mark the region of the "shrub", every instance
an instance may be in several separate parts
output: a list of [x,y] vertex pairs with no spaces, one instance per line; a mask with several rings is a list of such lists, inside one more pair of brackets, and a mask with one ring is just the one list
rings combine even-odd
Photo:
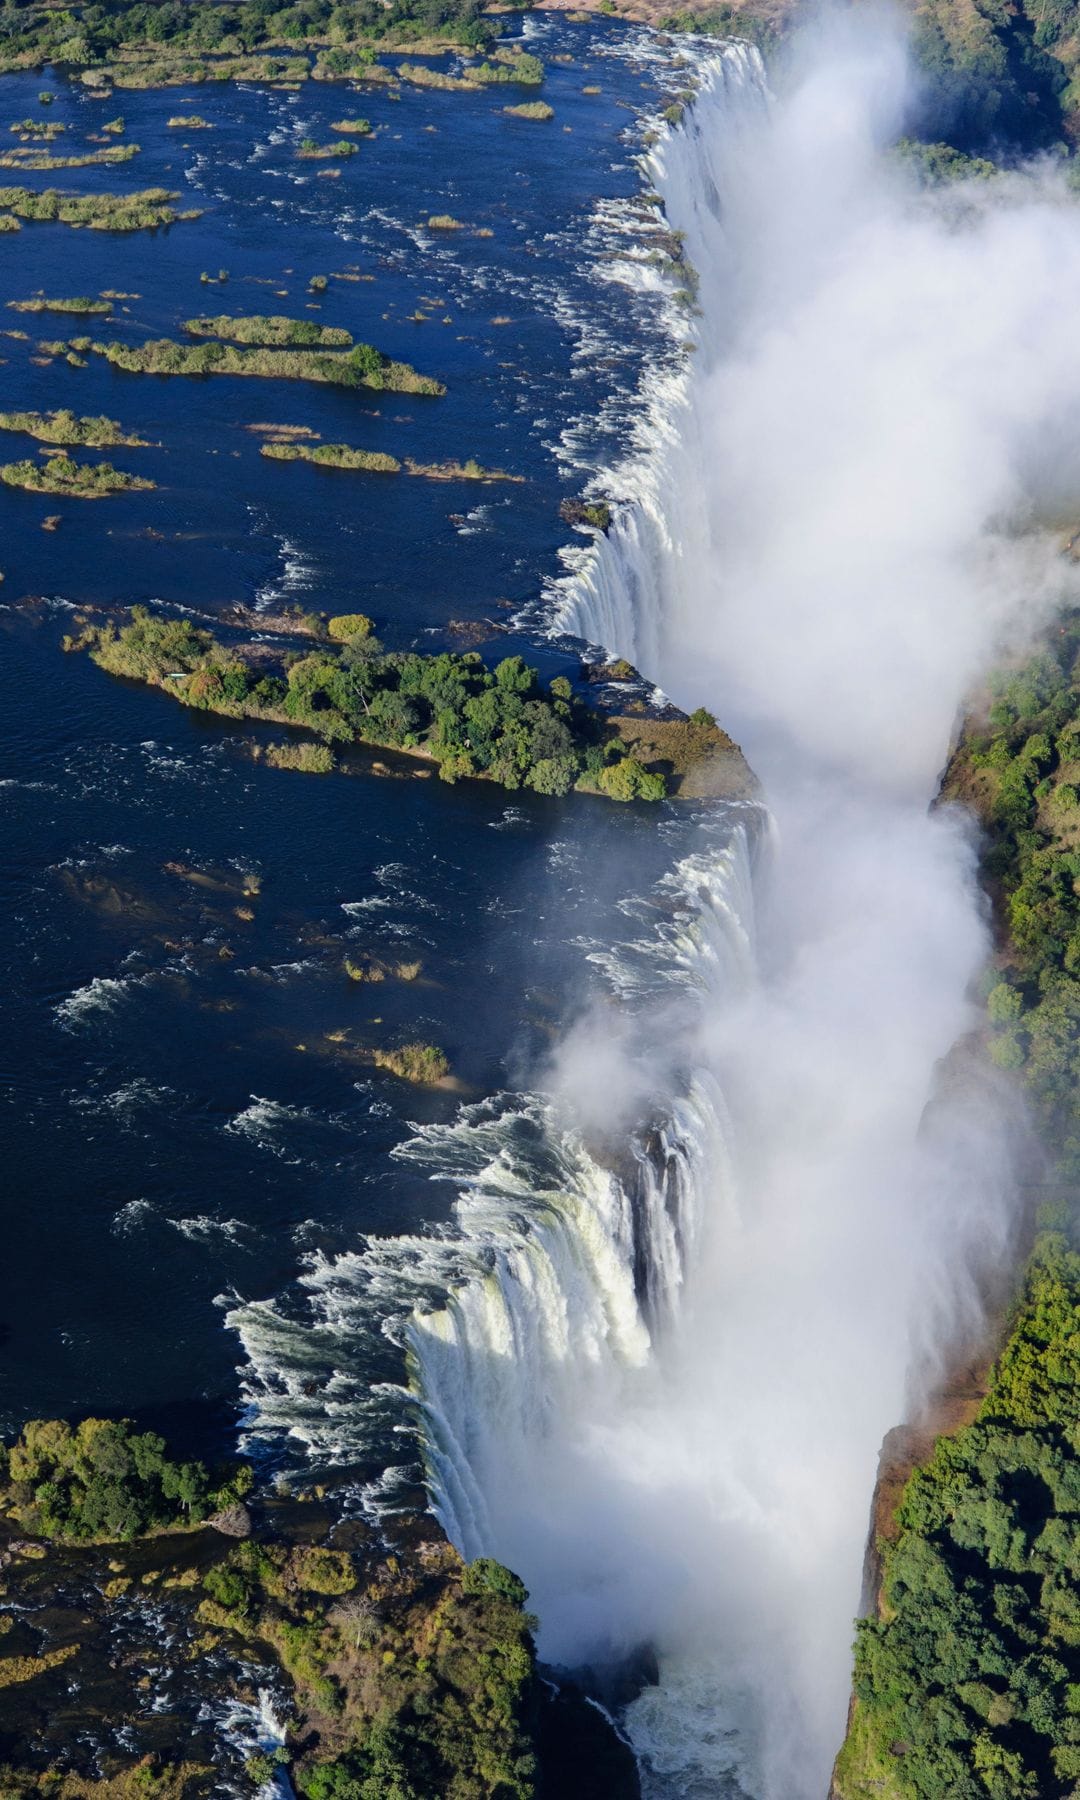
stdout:
[[663,774],[649,772],[634,757],[623,757],[601,769],[597,778],[598,785],[603,793],[612,799],[624,802],[635,800],[655,801],[663,798],[666,792],[666,784]]
[[331,616],[327,623],[327,630],[330,637],[338,641],[352,641],[368,638],[374,629],[373,619],[361,613],[351,613]]
[[352,1559],[346,1552],[306,1545],[294,1554],[292,1566],[298,1583],[305,1590],[327,1596],[338,1596],[349,1592],[357,1586],[357,1574]]
[[326,744],[300,743],[273,743],[263,746],[255,746],[256,759],[264,761],[269,767],[311,773],[330,773],[337,767],[337,761],[331,749]]
[[444,1052],[433,1044],[413,1043],[395,1049],[376,1049],[371,1054],[377,1067],[386,1069],[403,1079],[422,1085],[436,1084],[448,1076],[450,1065]]
[[554,110],[548,103],[541,101],[532,101],[514,105],[508,106],[503,109],[504,113],[514,117],[536,121],[548,121],[554,117]]
[[518,1607],[524,1607],[528,1599],[528,1592],[524,1584],[517,1575],[492,1558],[481,1557],[466,1566],[463,1573],[462,1584],[465,1592],[472,1594],[492,1593],[505,1598]]

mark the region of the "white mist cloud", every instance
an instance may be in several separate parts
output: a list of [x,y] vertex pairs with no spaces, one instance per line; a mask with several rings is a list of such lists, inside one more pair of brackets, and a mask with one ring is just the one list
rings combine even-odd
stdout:
[[[727,1097],[698,1144],[699,1221],[677,1313],[644,1356],[604,1364],[602,1322],[585,1347],[575,1344],[571,1296],[562,1350],[534,1377],[544,1389],[472,1451],[490,1544],[532,1587],[547,1655],[573,1662],[652,1639],[661,1651],[661,1681],[629,1713],[652,1796],[822,1800],[844,1727],[851,1639],[878,1447],[943,1346],[977,1329],[981,1284],[1002,1267],[1013,1226],[1009,1097],[953,1053],[978,1020],[971,989],[990,948],[972,830],[962,818],[928,810],[964,696],[1002,646],[1029,631],[1076,583],[1059,554],[1060,528],[1080,498],[1080,212],[1049,169],[931,197],[916,191],[882,149],[901,121],[908,83],[902,39],[891,21],[861,12],[808,38],[775,103],[717,81],[658,156],[657,179],[701,277],[700,349],[672,442],[642,471],[637,514],[608,538],[578,603],[577,628],[641,662],[681,704],[712,706],[764,778],[778,833],[770,870],[759,881],[759,977],[718,990],[681,1049]],[[564,1063],[563,1094],[585,1098],[618,1081],[621,1059],[578,1034]],[[671,1056],[668,1013],[653,1022],[660,1062]]]
[[660,676],[677,695],[720,699],[726,723],[744,734],[768,783],[815,760],[912,794],[928,794],[943,759],[956,706],[1012,620],[1044,610],[1065,585],[1054,533],[1017,543],[1047,493],[1080,496],[1080,343],[1071,323],[1080,293],[1080,230],[1076,204],[1051,170],[994,184],[970,183],[944,197],[917,196],[876,146],[897,129],[906,81],[899,40],[888,22],[855,14],[804,42],[793,91],[751,130],[739,123],[711,147],[720,195],[720,219],[698,241],[705,299],[701,362],[683,453],[708,472],[708,496],[688,522],[675,513],[679,558],[655,640]]

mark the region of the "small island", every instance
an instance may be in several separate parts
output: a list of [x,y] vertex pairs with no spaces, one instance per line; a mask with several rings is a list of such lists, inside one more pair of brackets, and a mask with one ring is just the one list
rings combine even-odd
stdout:
[[316,446],[292,441],[273,440],[260,445],[260,455],[269,459],[288,462],[303,461],[318,467],[384,473],[398,473],[403,465],[394,457],[384,453],[368,451],[341,444],[321,444]]
[[36,172],[76,169],[99,166],[109,166],[130,161],[138,152],[140,147],[136,144],[110,145],[95,151],[87,151],[70,155],[57,155],[31,147],[9,150],[0,154],[0,167]]
[[357,343],[350,351],[324,351],[290,348],[240,348],[212,339],[196,344],[185,344],[169,339],[156,339],[135,347],[118,342],[102,343],[79,339],[71,348],[92,353],[129,372],[165,376],[231,375],[301,380],[353,388],[361,387],[420,395],[441,396],[446,390],[443,383],[421,374],[407,364],[389,359],[371,345]]
[[118,422],[104,416],[79,417],[67,409],[61,409],[49,414],[30,412],[0,412],[0,430],[23,433],[45,443],[66,446],[82,445],[90,448],[121,447],[148,447],[148,440],[124,432]]
[[39,190],[14,186],[0,188],[0,229],[17,229],[20,220],[64,223],[73,227],[122,233],[152,229],[201,216],[201,209],[176,210],[173,204],[180,196],[176,192],[159,188],[152,188],[124,194],[77,195],[50,188]]
[[477,652],[428,654],[385,652],[374,635],[372,621],[358,612],[329,618],[320,647],[301,655],[283,647],[274,669],[245,655],[245,646],[230,647],[191,622],[133,607],[127,623],[86,624],[79,635],[64,638],[65,649],[87,651],[100,668],[159,687],[185,705],[239,719],[270,721],[312,731],[326,746],[373,745],[391,748],[434,763],[445,783],[475,776],[514,791],[523,787],[556,797],[575,789],[622,801],[662,799],[668,788],[662,768],[650,768],[630,752],[621,730],[596,708],[575,698],[569,680],[559,676],[545,687],[520,656],[508,656],[490,670]]
[[118,470],[109,463],[79,463],[65,455],[58,453],[50,456],[43,466],[29,459],[0,466],[0,480],[7,485],[21,488],[29,492],[56,495],[66,498],[94,499],[103,498],[116,493],[152,490],[156,485],[153,481]]
[[78,315],[109,315],[112,311],[113,301],[103,298],[97,299],[85,296],[66,298],[52,298],[37,296],[21,301],[14,300],[7,303],[8,308],[17,312],[34,314],[48,312]]
[[306,138],[301,141],[296,153],[300,159],[316,160],[325,159],[342,159],[350,157],[357,153],[358,146],[348,138],[343,138],[333,142],[322,144],[311,138]]

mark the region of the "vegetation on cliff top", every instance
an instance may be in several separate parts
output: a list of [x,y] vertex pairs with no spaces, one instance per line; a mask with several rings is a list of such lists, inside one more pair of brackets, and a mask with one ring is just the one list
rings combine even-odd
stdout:
[[856,1708],[851,1732],[836,1766],[835,1792],[844,1800],[1067,1800],[1080,1782],[1080,1599],[1076,1518],[1080,1510],[1080,1258],[1059,1233],[1045,1233],[1035,1249],[1022,1298],[977,1419],[954,1436],[940,1439],[929,1463],[912,1474],[898,1511],[899,1537],[885,1546],[880,1618],[859,1622],[855,1679]]
[[[938,1442],[930,1462],[911,1475],[896,1516],[897,1539],[881,1545],[883,1572],[878,1619],[860,1622],[856,1652],[855,1711],[834,1779],[838,1800],[1064,1800],[1080,1791],[1080,1593],[1076,1522],[1080,1509],[1080,1258],[1063,1230],[1047,1229],[1039,1240],[987,1396],[974,1423]],[[1037,655],[994,679],[984,715],[969,722],[946,776],[944,795],[974,807],[988,834],[983,866],[995,899],[1003,936],[988,1000],[989,1053],[1001,1067],[1019,1073],[1068,1189],[1076,1187],[1080,1169],[1080,618],[1072,614],[1054,629]]]
[[[1,1796],[16,1800],[41,1792],[66,1800],[197,1799],[220,1792],[222,1772],[198,1762],[168,1763],[165,1754],[199,1753],[188,1726],[183,1746],[148,1730],[140,1655],[111,1658],[105,1672],[95,1646],[114,1626],[116,1609],[151,1600],[167,1632],[173,1671],[187,1667],[225,1698],[248,1679],[253,1663],[275,1662],[293,1700],[286,1744],[272,1755],[251,1757],[245,1773],[252,1792],[286,1765],[297,1793],[315,1800],[534,1800],[538,1772],[533,1740],[544,1695],[536,1675],[526,1590],[513,1573],[487,1558],[468,1565],[442,1540],[397,1552],[336,1544],[331,1519],[300,1503],[259,1501],[247,1463],[211,1475],[201,1462],[173,1460],[162,1438],[123,1421],[32,1421],[10,1448],[0,1447],[0,1533],[5,1550],[5,1594],[14,1603],[16,1648],[0,1645]],[[58,1706],[64,1714],[48,1747],[64,1742],[60,1769],[43,1749],[43,1726]],[[191,1529],[222,1511],[221,1535]],[[104,1749],[101,1727],[127,1727]],[[12,1527],[58,1547],[12,1537]],[[33,1638],[24,1637],[23,1615],[33,1618]],[[345,1545],[357,1544],[358,1533],[345,1527]]]
[[308,1745],[292,1770],[294,1783],[309,1800],[533,1800],[537,1769],[531,1738],[538,1700],[526,1589],[511,1572],[487,1558],[465,1566],[449,1546],[427,1543],[415,1556],[384,1559],[374,1571],[341,1550],[252,1543],[240,1544],[208,1578],[200,1615],[207,1625],[233,1633],[243,1645],[270,1644],[294,1684],[299,1713],[294,1735],[298,1744]]
[[989,842],[984,865],[997,894],[1006,937],[987,1007],[993,1029],[990,1052],[1001,1067],[1020,1070],[1052,1142],[1061,1149],[1064,1178],[1074,1183],[1080,1176],[1080,717],[1080,615],[1071,615],[1045,640],[1045,647],[1020,669],[1002,674],[994,681],[986,720],[969,725],[946,778],[945,794],[973,803],[986,825]]
[[510,789],[527,786],[542,794],[561,795],[577,786],[621,801],[662,798],[666,779],[626,754],[621,739],[602,716],[573,698],[569,682],[560,676],[543,689],[536,672],[515,655],[489,670],[478,653],[426,655],[382,651],[364,614],[341,615],[328,623],[328,642],[306,655],[284,654],[280,675],[255,666],[186,619],[169,619],[136,606],[124,627],[89,625],[67,648],[85,648],[103,669],[161,686],[184,704],[230,716],[272,720],[307,728],[329,743],[365,742],[419,752],[434,759],[444,781],[479,775]]

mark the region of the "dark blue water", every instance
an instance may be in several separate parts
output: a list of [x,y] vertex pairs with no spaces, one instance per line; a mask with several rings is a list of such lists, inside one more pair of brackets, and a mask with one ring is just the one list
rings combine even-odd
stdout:
[[[489,621],[493,656],[522,647],[549,672],[575,666],[573,646],[520,639],[508,623],[559,570],[559,501],[624,446],[643,372],[668,344],[660,283],[620,278],[638,243],[638,121],[677,74],[622,26],[525,25],[547,68],[548,126],[505,118],[508,96],[311,86],[301,94],[232,88],[118,95],[106,103],[52,79],[67,152],[122,110],[139,156],[118,168],[24,177],[86,191],[169,185],[205,214],[165,232],[120,237],[41,223],[0,239],[0,299],[125,290],[103,337],[180,336],[180,321],[199,312],[280,312],[341,326],[448,383],[444,399],[423,399],[245,378],[165,379],[33,361],[36,340],[80,334],[83,321],[0,314],[31,341],[3,340],[3,406],[107,413],[160,447],[103,453],[160,484],[155,492],[82,505],[0,488],[4,682],[4,1092],[0,1152],[7,1193],[0,1337],[0,1427],[37,1415],[112,1409],[147,1416],[203,1440],[235,1429],[238,1342],[223,1326],[223,1300],[287,1294],[307,1252],[349,1250],[367,1233],[411,1233],[445,1215],[449,1197],[389,1154],[417,1122],[451,1118],[462,1102],[530,1083],[589,988],[588,946],[616,933],[629,870],[643,889],[671,862],[677,818],[585,799],[550,802],[469,783],[451,789],[411,770],[318,779],[255,767],[222,726],[58,652],[73,604],[159,599],[211,614],[236,603],[369,611],[390,646],[455,643],[450,621]],[[268,464],[247,424],[263,421],[310,427],[323,437],[426,462],[470,457],[524,477],[522,484],[482,487]],[[455,1091],[416,1090],[370,1067],[363,1050],[419,1037],[443,1046],[459,1083]],[[334,180],[295,160],[297,142],[359,112],[377,128]],[[342,970],[346,954],[419,958],[420,979],[358,986]],[[4,78],[2,123],[36,112],[41,76]],[[214,130],[184,135],[165,121],[194,109]],[[449,237],[419,222],[447,211],[467,226]],[[37,453],[30,441],[5,434],[4,460]],[[306,287],[313,273],[331,277],[317,305]]]

